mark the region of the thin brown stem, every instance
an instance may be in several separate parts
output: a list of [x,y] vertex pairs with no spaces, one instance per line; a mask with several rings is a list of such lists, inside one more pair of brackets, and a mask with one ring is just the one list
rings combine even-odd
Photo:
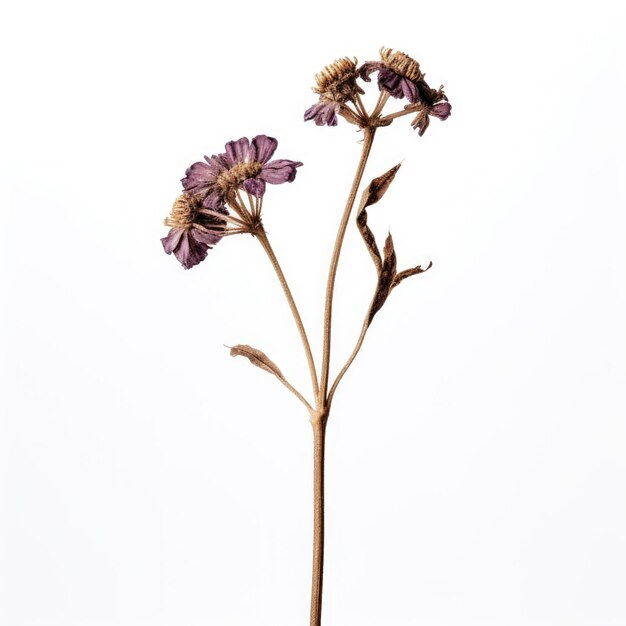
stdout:
[[328,387],[330,354],[331,350],[331,335],[332,311],[334,288],[339,259],[346,230],[357,193],[371,149],[376,129],[368,127],[364,129],[364,138],[361,156],[339,227],[331,260],[328,277],[325,304],[324,320],[322,365],[320,383],[320,392],[318,400],[318,407],[323,407],[326,403],[326,394]]
[[269,258],[278,278],[287,299],[300,335],[303,347],[305,351],[311,378],[314,395],[317,397],[319,389],[316,369],[308,337],[296,304],[281,267],[268,240],[266,233],[262,227],[255,232],[256,237],[259,241]]
[[381,118],[380,122],[390,122],[395,119],[403,116],[419,112],[423,107],[418,106],[416,107],[412,107],[401,110],[394,113],[388,114]]
[[378,100],[371,114],[371,118],[377,117],[382,111],[386,103],[389,98],[389,94],[386,90],[381,90]]
[[359,93],[357,92],[356,94],[355,105],[358,112],[365,120],[368,117],[366,109]]
[[346,363],[340,371],[332,385],[328,394],[327,406],[330,407],[334,394],[339,383],[347,371],[358,354],[363,344],[368,328],[368,319],[366,319],[363,324],[359,337],[353,350]]
[[312,421],[314,437],[314,530],[313,553],[312,584],[310,618],[310,626],[321,626],[323,572],[324,550],[324,473],[325,449],[326,415],[317,414]]
[[242,220],[230,215],[227,215],[211,209],[206,209],[204,208],[199,211],[199,213],[213,216],[218,218],[240,226],[246,226],[246,223]]

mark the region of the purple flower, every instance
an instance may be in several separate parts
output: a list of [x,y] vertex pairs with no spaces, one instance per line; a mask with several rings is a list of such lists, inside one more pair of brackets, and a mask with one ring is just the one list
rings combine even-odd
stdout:
[[423,80],[423,74],[417,61],[402,52],[394,52],[387,48],[381,48],[380,52],[381,56],[381,62],[365,62],[359,71],[362,79],[369,82],[371,73],[378,72],[378,83],[379,89],[387,91],[392,97],[399,99],[405,97],[412,103],[418,102],[420,98],[418,83]]
[[243,189],[259,199],[265,192],[266,183],[277,184],[294,181],[296,174],[296,168],[302,166],[301,162],[282,159],[270,161],[277,147],[277,139],[260,134],[250,141],[245,137],[235,141],[228,142],[225,146],[226,153],[205,157],[206,163],[198,161],[188,168],[182,182],[184,190],[201,198],[204,207],[217,209],[232,201],[237,191]]
[[[175,201],[169,217],[165,219],[165,225],[172,227],[167,236],[161,239],[166,254],[174,254],[185,269],[189,269],[199,263],[206,258],[208,250],[218,243],[225,233],[226,222],[217,216],[206,212],[199,200],[191,195],[184,193]],[[215,212],[227,215],[226,209],[220,209]]]
[[[363,91],[357,84],[358,73],[355,58],[354,60],[344,57],[327,66],[315,76],[316,86],[312,90],[320,96],[319,101],[308,109],[304,115],[304,121],[314,120],[317,126],[337,126],[337,113],[345,114],[350,112],[343,105],[348,102],[353,102]],[[349,120],[355,116],[348,115]]]

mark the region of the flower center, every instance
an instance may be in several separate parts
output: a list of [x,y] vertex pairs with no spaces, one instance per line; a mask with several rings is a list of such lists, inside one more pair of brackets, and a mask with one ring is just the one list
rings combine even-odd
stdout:
[[165,225],[169,227],[186,229],[191,227],[194,221],[197,211],[201,207],[201,203],[194,197],[188,194],[184,193],[177,198],[174,203],[169,216],[164,221]]
[[420,69],[419,63],[404,53],[399,51],[393,53],[392,49],[382,48],[380,52],[383,63],[391,70],[412,81],[418,81],[422,79],[423,75]]
[[327,66],[315,76],[317,86],[314,91],[330,101],[344,102],[353,98],[358,90],[356,83],[357,73],[356,62],[346,57],[335,61],[331,64]]
[[254,161],[252,162],[245,162],[237,163],[229,169],[221,173],[218,177],[215,184],[217,188],[223,195],[232,190],[239,188],[244,181],[250,178],[253,178],[260,174],[263,168],[263,164],[259,162]]

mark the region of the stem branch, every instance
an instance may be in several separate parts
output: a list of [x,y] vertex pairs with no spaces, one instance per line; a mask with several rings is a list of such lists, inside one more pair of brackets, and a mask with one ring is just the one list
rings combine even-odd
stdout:
[[255,233],[256,237],[267,254],[274,269],[287,299],[300,335],[303,347],[305,351],[311,378],[314,395],[317,396],[319,389],[316,368],[307,334],[296,304],[281,267],[276,257],[265,232],[261,226]]
[[376,129],[367,126],[364,130],[364,139],[362,153],[340,224],[337,235],[329,270],[325,302],[322,365],[318,403],[318,407],[326,405],[326,394],[328,387],[330,354],[331,348],[331,333],[332,311],[334,288],[338,264],[342,246],[347,226],[357,193],[371,149]]

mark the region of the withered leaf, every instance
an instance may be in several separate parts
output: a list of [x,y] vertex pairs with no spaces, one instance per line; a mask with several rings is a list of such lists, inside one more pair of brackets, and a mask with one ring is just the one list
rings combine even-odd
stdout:
[[392,289],[396,275],[396,256],[392,237],[390,232],[386,239],[384,249],[384,257],[379,275],[375,294],[370,307],[368,318],[368,326],[370,325],[376,313],[382,308]]
[[393,281],[392,285],[392,289],[401,283],[405,278],[425,272],[431,268],[433,264],[431,260],[426,268],[422,268],[421,265],[402,271],[398,273]]
[[382,269],[382,262],[380,253],[374,236],[371,230],[367,224],[367,214],[366,207],[376,203],[382,198],[395,176],[401,164],[398,164],[383,175],[372,180],[368,187],[364,190],[357,214],[356,222],[358,228],[379,274]]
[[394,178],[401,165],[402,164],[397,164],[385,173],[382,175],[372,180],[370,184],[364,193],[364,201],[363,208],[371,205],[379,201],[383,196],[387,190]]
[[245,356],[254,365],[274,375],[285,384],[286,382],[284,376],[278,366],[261,351],[248,345],[239,344],[230,348],[230,355],[234,357],[237,356]]
[[378,273],[381,271],[382,263],[381,256],[374,236],[371,230],[367,224],[367,212],[363,207],[357,215],[356,223],[358,228],[375,265]]

